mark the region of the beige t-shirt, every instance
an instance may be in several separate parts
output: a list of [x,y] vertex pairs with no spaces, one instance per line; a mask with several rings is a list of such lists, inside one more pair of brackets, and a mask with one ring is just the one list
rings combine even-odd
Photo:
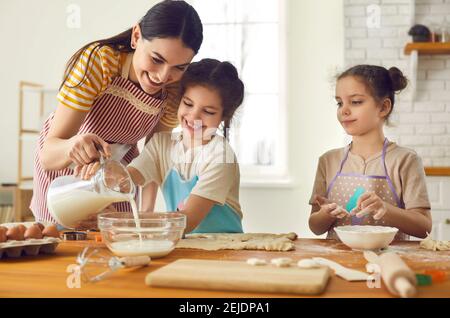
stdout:
[[129,166],[133,167],[139,171],[143,176],[146,184],[153,181],[161,186],[164,182],[168,174],[174,169],[179,173],[183,180],[191,180],[197,175],[198,180],[191,193],[216,202],[221,205],[227,204],[242,218],[242,213],[239,201],[240,171],[235,154],[233,150],[226,139],[218,135],[214,136],[208,144],[190,149],[185,149],[182,140],[182,133],[159,132],[161,133],[155,133],[146,145],[140,155],[133,160]]
[[[426,184],[424,168],[421,159],[413,150],[399,146],[396,143],[390,142],[387,148],[385,160],[388,174],[392,181],[394,189],[399,197],[405,204],[405,209],[410,209],[419,208],[430,209],[430,204]],[[331,150],[322,155],[319,159],[312,195],[309,203],[312,205],[314,195],[326,196],[327,189],[340,168],[340,165],[349,146],[347,147]],[[349,152],[348,158],[343,167],[342,173],[355,173],[367,175],[385,175],[385,172],[382,161],[382,151],[365,160],[359,156]]]

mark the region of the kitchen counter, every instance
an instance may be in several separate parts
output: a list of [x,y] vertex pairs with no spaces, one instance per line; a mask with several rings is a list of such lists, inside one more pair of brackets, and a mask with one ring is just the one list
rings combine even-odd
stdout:
[[[366,262],[361,252],[352,251],[344,245],[331,240],[313,239],[298,239],[296,243],[296,250],[287,252],[241,251],[224,250],[218,251],[207,251],[187,249],[177,249],[164,258],[152,260],[150,266],[142,268],[122,269],[103,281],[95,283],[81,283],[80,288],[67,288],[67,281],[73,281],[73,274],[67,271],[71,264],[75,264],[76,256],[86,246],[90,245],[105,248],[102,244],[91,241],[63,242],[58,245],[55,254],[49,255],[28,256],[16,259],[0,258],[0,297],[159,297],[187,297],[191,298],[202,297],[262,297],[290,297],[295,295],[256,293],[228,292],[202,290],[158,288],[152,288],[145,285],[144,280],[147,273],[181,258],[224,260],[237,260],[244,261],[251,257],[263,258],[269,260],[276,257],[290,257],[295,260],[310,257],[324,257],[338,262],[345,266],[365,271]],[[445,270],[450,277],[450,252],[435,252],[419,249],[419,242],[399,242],[391,245],[389,249],[398,253],[416,273],[428,269],[438,269]],[[373,289],[368,288],[365,282],[348,282],[333,275],[325,291],[320,297],[392,297],[384,287]],[[450,279],[443,283],[436,283],[431,286],[419,287],[418,297],[450,297]]]

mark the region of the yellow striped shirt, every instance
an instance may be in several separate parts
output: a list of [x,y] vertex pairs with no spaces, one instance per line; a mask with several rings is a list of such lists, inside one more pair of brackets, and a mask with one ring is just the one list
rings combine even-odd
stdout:
[[[119,52],[108,46],[96,47],[94,43],[85,50],[71,71],[66,81],[58,93],[57,98],[61,104],[74,110],[86,112],[90,111],[96,97],[104,91],[112,81],[114,77],[119,76],[123,65],[125,62],[126,53]],[[167,87],[168,94],[166,106],[161,122],[164,126],[171,127],[178,127],[177,111],[180,99],[178,91],[178,82]],[[88,67],[87,65],[89,54],[93,51]],[[85,75],[84,81],[78,85]]]

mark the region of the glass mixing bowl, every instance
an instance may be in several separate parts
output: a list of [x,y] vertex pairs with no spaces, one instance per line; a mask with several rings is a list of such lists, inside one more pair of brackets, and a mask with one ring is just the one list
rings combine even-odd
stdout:
[[177,242],[182,238],[186,225],[186,216],[180,213],[171,212],[169,213],[138,213],[140,226],[136,226],[136,222],[132,213],[120,212],[101,213],[98,217],[98,226],[101,232],[103,240],[107,247],[115,254],[119,256],[131,256],[146,255],[152,258],[164,257],[174,249]]

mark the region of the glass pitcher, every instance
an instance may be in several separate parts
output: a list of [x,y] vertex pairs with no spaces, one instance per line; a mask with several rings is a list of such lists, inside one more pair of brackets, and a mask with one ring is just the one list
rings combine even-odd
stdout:
[[101,211],[111,204],[119,202],[129,201],[134,199],[136,189],[128,172],[125,166],[115,160],[102,158],[100,162],[100,168],[94,176],[89,180],[83,180],[72,175],[59,177],[53,180],[48,190],[47,197],[47,205],[50,213],[57,222],[64,227],[74,229],[79,222],[88,218],[88,217]]

